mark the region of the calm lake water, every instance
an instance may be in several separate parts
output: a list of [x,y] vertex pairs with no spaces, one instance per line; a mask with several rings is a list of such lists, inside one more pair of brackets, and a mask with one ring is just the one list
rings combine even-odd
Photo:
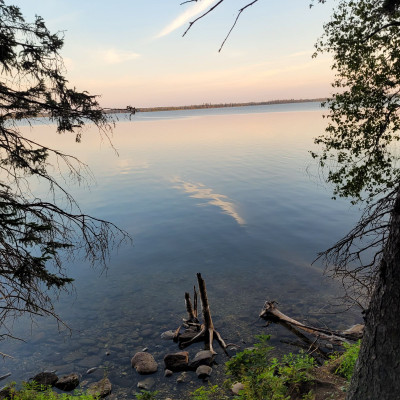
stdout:
[[[115,150],[92,129],[86,131],[81,144],[75,144],[71,136],[54,134],[54,126],[38,125],[26,132],[45,143],[73,154],[90,166],[97,182],[90,187],[73,185],[69,187],[85,212],[112,221],[132,235],[135,245],[125,245],[113,253],[107,273],[92,269],[80,259],[68,263],[68,273],[76,279],[75,292],[61,296],[56,309],[72,330],[72,334],[63,330],[59,334],[54,320],[42,319],[33,324],[26,320],[15,325],[15,332],[27,342],[3,341],[1,350],[16,357],[0,363],[1,374],[12,372],[11,380],[28,379],[41,370],[56,370],[59,375],[71,372],[85,373],[88,368],[102,366],[97,372],[82,378],[91,381],[100,379],[105,371],[113,384],[115,398],[131,398],[141,377],[130,367],[130,357],[146,346],[160,364],[159,372],[153,376],[160,392],[178,397],[201,384],[193,372],[188,374],[188,383],[176,384],[177,374],[170,378],[163,377],[163,358],[166,353],[178,351],[177,344],[160,339],[161,332],[177,328],[185,316],[184,291],[192,291],[197,272],[201,272],[206,281],[214,324],[226,340],[246,347],[254,343],[254,335],[268,333],[272,335],[271,343],[280,351],[294,350],[280,341],[294,338],[279,326],[265,327],[257,318],[265,300],[277,300],[281,310],[294,318],[339,329],[359,321],[357,313],[331,314],[329,306],[341,292],[334,282],[324,279],[320,265],[311,265],[317,253],[331,245],[351,228],[358,216],[358,210],[350,207],[348,202],[331,200],[331,189],[325,186],[308,151],[314,148],[313,138],[323,133],[325,122],[317,103],[149,113],[140,113],[130,121],[122,118],[115,129],[112,139]],[[210,382],[221,380],[226,357],[220,350]],[[192,357],[202,346],[198,344],[188,348]],[[44,188],[37,187],[38,192],[46,193]]]

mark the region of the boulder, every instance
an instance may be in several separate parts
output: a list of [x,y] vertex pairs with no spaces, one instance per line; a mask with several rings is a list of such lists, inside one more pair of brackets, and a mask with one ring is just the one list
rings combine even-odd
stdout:
[[207,378],[211,375],[212,371],[212,369],[210,366],[206,365],[201,365],[196,369],[196,373],[198,377],[198,378],[203,379]]
[[158,365],[154,358],[150,353],[144,352],[137,352],[131,360],[131,364],[133,368],[135,368],[138,373],[141,374],[151,374],[156,372],[158,368]]
[[194,358],[189,364],[189,368],[193,370],[196,370],[200,365],[204,365],[211,366],[213,362],[214,358],[214,357],[213,353],[209,350],[204,350],[197,353]]
[[63,376],[60,378],[58,380],[55,384],[55,387],[63,391],[71,391],[75,389],[79,384],[79,378],[78,374],[74,373],[71,373],[71,374]]
[[30,379],[35,382],[39,385],[48,386],[54,386],[55,384],[58,380],[58,376],[53,372],[41,372]]
[[90,384],[87,390],[87,393],[93,396],[98,396],[101,398],[103,398],[107,396],[111,393],[112,389],[112,385],[109,379],[104,377],[101,381]]
[[164,358],[164,360],[165,368],[175,372],[178,371],[184,371],[188,369],[189,355],[190,354],[186,351],[181,351],[183,352],[173,353],[167,354]]

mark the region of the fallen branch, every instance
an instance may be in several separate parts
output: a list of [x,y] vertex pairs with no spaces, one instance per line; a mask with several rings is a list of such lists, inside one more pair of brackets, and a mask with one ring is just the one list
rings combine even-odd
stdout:
[[279,311],[274,301],[264,303],[264,307],[259,316],[260,317],[268,321],[281,323],[285,326],[291,326],[315,336],[318,338],[329,341],[336,344],[341,344],[350,340],[355,341],[362,338],[362,329],[357,330],[337,331],[321,328],[319,328],[303,324],[288,316]]

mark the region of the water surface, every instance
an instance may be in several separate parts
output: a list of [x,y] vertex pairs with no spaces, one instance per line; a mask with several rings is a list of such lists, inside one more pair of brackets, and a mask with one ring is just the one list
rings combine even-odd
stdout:
[[[95,128],[85,132],[82,143],[77,146],[71,136],[54,134],[54,126],[37,124],[33,129],[25,127],[26,132],[40,140],[74,155],[89,165],[97,181],[90,187],[73,185],[69,187],[85,212],[112,221],[130,233],[134,239],[134,246],[124,246],[114,253],[107,273],[91,269],[81,260],[70,262],[67,270],[76,280],[74,294],[61,296],[56,309],[72,330],[72,336],[64,330],[59,334],[53,321],[44,319],[33,325],[26,321],[16,325],[16,331],[27,343],[3,342],[2,350],[15,356],[14,360],[5,360],[0,367],[3,373],[12,371],[11,379],[27,379],[40,370],[58,370],[59,374],[75,371],[83,374],[88,368],[100,365],[105,368],[119,399],[135,392],[140,377],[130,368],[130,359],[137,350],[147,347],[162,367],[155,376],[159,388],[167,394],[190,390],[200,383],[190,374],[190,384],[176,385],[176,376],[169,379],[163,377],[162,360],[165,353],[178,350],[174,343],[164,341],[159,337],[163,331],[177,328],[185,315],[184,292],[192,290],[198,271],[205,277],[215,326],[226,340],[245,347],[254,343],[254,334],[271,333],[271,343],[281,352],[289,349],[279,341],[292,336],[277,326],[266,328],[256,319],[265,299],[277,300],[282,310],[293,317],[313,323],[323,323],[338,329],[351,325],[357,319],[354,314],[327,314],[327,306],[341,293],[336,284],[323,278],[320,266],[311,264],[317,253],[331,245],[351,228],[358,214],[346,201],[332,201],[330,188],[325,187],[308,152],[314,148],[313,138],[323,133],[325,121],[317,103],[281,105],[149,113],[137,114],[132,121],[122,118],[112,137],[113,149],[106,138],[100,142]],[[225,356],[220,353],[210,382],[217,382],[222,375]],[[103,376],[103,370],[84,378],[92,380]],[[192,357],[201,346],[189,348]],[[47,191],[40,186],[35,189],[43,194]]]

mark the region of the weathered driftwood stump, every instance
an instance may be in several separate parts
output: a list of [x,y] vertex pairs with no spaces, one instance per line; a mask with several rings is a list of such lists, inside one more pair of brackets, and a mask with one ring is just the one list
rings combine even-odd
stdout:
[[[197,278],[202,308],[203,322],[201,325],[198,319],[197,302],[197,294],[196,287],[194,287],[194,307],[192,304],[189,293],[185,292],[185,301],[188,317],[180,327],[176,330],[174,340],[179,342],[180,348],[184,348],[196,342],[204,341],[206,350],[210,350],[214,355],[216,353],[213,348],[213,343],[214,337],[227,355],[229,356],[227,349],[232,344],[226,344],[214,326],[211,315],[205,282],[200,273],[197,273]],[[182,333],[181,331],[182,327],[186,328]]]

